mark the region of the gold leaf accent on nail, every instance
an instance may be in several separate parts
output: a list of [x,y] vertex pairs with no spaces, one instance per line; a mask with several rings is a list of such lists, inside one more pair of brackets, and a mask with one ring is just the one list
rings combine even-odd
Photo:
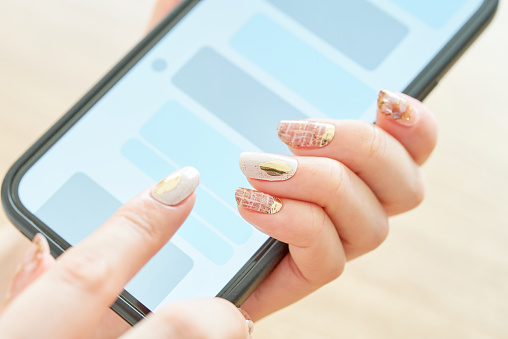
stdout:
[[172,177],[169,177],[163,180],[157,185],[156,190],[156,194],[161,195],[167,192],[174,190],[178,185],[180,181],[180,175]]
[[273,204],[272,204],[267,212],[268,213],[270,214],[274,214],[280,211],[282,207],[282,201],[278,198],[274,197],[273,200]]
[[284,161],[278,160],[262,163],[259,166],[261,170],[265,171],[268,175],[273,176],[282,176],[282,175],[291,173],[292,170]]
[[325,132],[322,137],[321,143],[321,147],[322,147],[328,144],[334,138],[335,130],[335,125],[328,125],[326,128]]

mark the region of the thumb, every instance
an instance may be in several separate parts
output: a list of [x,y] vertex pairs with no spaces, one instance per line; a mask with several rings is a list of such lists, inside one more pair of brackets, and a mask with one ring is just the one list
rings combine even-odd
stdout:
[[253,324],[248,315],[242,310],[239,311],[233,304],[223,299],[217,298],[212,299],[205,299],[189,300],[172,304],[162,308],[149,316],[120,338],[123,339],[152,338],[197,339],[243,339],[252,338]]

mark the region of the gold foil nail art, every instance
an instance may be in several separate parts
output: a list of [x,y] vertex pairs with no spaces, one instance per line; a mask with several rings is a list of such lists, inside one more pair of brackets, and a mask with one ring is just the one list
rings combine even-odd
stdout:
[[418,116],[418,112],[409,104],[408,100],[399,94],[391,91],[385,90],[380,90],[377,103],[378,113],[385,117],[396,121],[402,124],[409,126],[413,125],[417,122]]
[[282,120],[278,126],[278,136],[283,142],[290,146],[300,148],[318,148],[327,146],[333,139],[335,134],[335,125],[327,123],[316,122],[303,120]]
[[289,174],[292,170],[284,161],[280,160],[277,160],[273,161],[262,163],[259,166],[261,170],[265,171],[268,175],[273,176],[281,176],[285,174]]
[[178,185],[180,181],[180,175],[176,175],[178,176],[170,176],[162,180],[156,187],[156,188],[155,192],[159,195],[161,195],[167,192],[169,192],[175,189]]
[[279,212],[282,208],[282,201],[278,198],[265,193],[253,190],[242,188],[238,188],[235,193],[235,198],[238,206],[254,211],[267,214],[274,214]]
[[152,196],[161,203],[167,205],[177,205],[195,191],[199,184],[199,173],[194,167],[184,167],[174,172],[158,183],[152,190]]
[[324,147],[325,146],[331,142],[335,134],[335,125],[328,124],[326,128],[324,133],[321,139],[320,146],[320,147]]
[[295,173],[298,167],[298,163],[295,157],[264,153],[245,152],[240,155],[239,162],[240,168],[246,177],[253,179],[272,181],[281,181],[290,179]]

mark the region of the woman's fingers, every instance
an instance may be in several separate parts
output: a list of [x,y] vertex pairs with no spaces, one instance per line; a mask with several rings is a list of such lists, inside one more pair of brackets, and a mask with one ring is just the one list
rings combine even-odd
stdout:
[[389,215],[397,214],[415,207],[422,201],[424,194],[424,180],[418,165],[426,160],[435,146],[437,131],[435,120],[429,111],[418,101],[405,95],[387,91],[381,91],[378,100],[378,116],[376,125],[359,121],[332,120],[310,121],[282,121],[278,127],[278,135],[290,148],[294,155],[327,157],[339,161],[356,173],[375,193]]
[[[402,144],[389,134],[376,125],[360,121],[343,121],[339,120],[319,121],[284,121],[280,123],[278,130],[280,138],[290,144],[291,151],[296,155],[328,158],[333,159],[343,164],[361,178],[374,193],[390,216],[411,209],[421,202],[424,192],[423,177],[419,168]],[[320,147],[315,147],[316,142],[308,142],[308,140],[318,140],[325,129],[329,130],[326,144],[323,140],[319,143]]]
[[[22,291],[36,280],[40,276],[49,269],[56,263],[55,259],[51,256],[49,246],[45,237],[40,234],[36,234],[31,243],[12,281],[10,290],[6,301],[6,305],[17,297]],[[93,338],[116,338],[130,328],[128,324],[109,308],[104,311],[99,324],[95,328],[95,335],[90,336]]]
[[401,93],[385,90],[379,92],[376,125],[390,134],[402,144],[413,158],[416,163],[420,165],[429,157],[435,147],[437,139],[437,124],[435,118],[426,107],[418,100]]
[[23,290],[37,279],[40,275],[46,271],[55,263],[55,259],[51,255],[49,245],[45,237],[41,234],[36,234],[25,255],[22,262],[18,268],[12,281],[6,302],[8,303],[18,296]]
[[336,279],[343,271],[346,260],[346,256],[342,247],[341,241],[333,224],[328,216],[322,208],[314,204],[285,198],[280,199],[265,193],[239,187],[236,192],[235,197],[239,207],[239,211],[243,218],[260,230],[274,238],[289,244],[290,256],[286,256],[266,281],[257,289],[244,306],[254,318],[258,319],[276,310],[286,306],[307,295],[321,286]]
[[[307,220],[309,216],[319,216],[323,222],[330,220],[341,240],[348,260],[365,253],[379,246],[386,237],[388,232],[388,226],[386,214],[376,197],[365,183],[345,166],[333,159],[312,157],[293,157],[260,153],[243,153],[240,157],[240,167],[253,187],[257,190],[279,198],[283,198],[311,203],[321,207],[324,212],[324,216],[314,213],[312,209],[295,209],[290,212],[284,209],[276,215],[263,218],[264,224],[260,223],[260,215],[242,213],[246,220],[263,229],[265,233],[290,244],[296,244],[294,239],[287,236],[297,237],[301,235],[304,239],[312,234],[314,230],[305,230],[309,226]],[[291,218],[291,222],[296,223],[298,227],[292,224],[282,225],[273,221],[282,217]],[[295,227],[292,234],[290,227]]]
[[240,168],[257,191],[238,188],[235,197],[239,206],[239,211],[243,218],[266,234],[289,244],[290,253],[245,303],[244,307],[257,319],[299,300],[321,286],[337,278],[343,270],[346,259],[351,259],[367,252],[378,246],[386,237],[388,230],[387,218],[385,212],[375,196],[365,183],[341,163],[331,159],[308,157],[295,157],[258,153],[243,153],[240,157]]
[[[8,330],[20,323],[10,319],[11,315],[24,314],[26,322],[31,324],[30,328],[16,328],[14,333],[25,333],[29,338],[31,329],[35,328],[53,338],[62,338],[71,337],[78,333],[85,335],[95,327],[103,314],[97,310],[105,309],[113,303],[123,287],[135,274],[172,236],[190,213],[195,199],[194,191],[199,182],[199,174],[194,168],[186,167],[175,172],[155,186],[152,191],[148,190],[142,193],[125,205],[95,233],[62,255],[52,267],[8,306],[8,311],[1,320],[0,328]],[[34,310],[47,309],[44,319]],[[75,314],[79,316],[69,318],[67,314]],[[60,322],[62,318],[69,319],[64,323]]]
[[[321,286],[337,278],[342,272],[346,261],[341,242],[333,224],[323,209],[315,204],[289,199],[280,199],[265,193],[240,187],[234,194],[242,217],[258,229],[274,238],[290,245],[290,253],[297,265],[296,278],[314,286]],[[319,261],[319,265],[315,265],[315,261]]]
[[234,305],[227,301],[219,298],[213,299],[204,299],[187,301],[179,303],[175,303],[165,307],[150,315],[130,331],[120,338],[125,339],[149,338],[154,339],[163,338],[186,339],[244,339],[251,338],[253,324],[245,318],[242,314]]

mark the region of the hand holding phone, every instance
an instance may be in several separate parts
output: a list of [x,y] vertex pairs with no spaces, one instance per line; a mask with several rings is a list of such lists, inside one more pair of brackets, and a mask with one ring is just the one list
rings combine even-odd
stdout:
[[[218,295],[241,304],[285,255],[285,246],[248,227],[230,206],[234,186],[243,181],[234,161],[241,151],[257,151],[241,155],[241,165],[252,186],[262,192],[239,189],[236,196],[242,217],[266,233],[290,244],[291,251],[245,304],[257,319],[298,299],[340,274],[345,261],[376,247],[386,234],[386,216],[412,208],[423,196],[418,166],[432,150],[435,136],[433,121],[419,103],[400,94],[383,92],[378,103],[380,118],[373,128],[376,89],[384,85],[423,97],[470,39],[484,26],[495,5],[494,1],[464,0],[463,5],[445,4],[442,18],[426,14],[415,5],[395,0],[342,2],[325,1],[316,6],[304,1],[261,0],[246,4],[223,0],[189,1],[150,34],[148,38],[15,165],[4,182],[2,198],[10,216],[28,237],[38,229],[49,235],[54,256],[83,239],[141,185],[159,179],[163,170],[191,162],[206,174],[196,212],[172,241],[130,283],[113,308],[132,324],[154,309],[183,298]],[[341,25],[350,22],[371,32],[351,43],[342,33]],[[298,157],[267,155],[259,151],[287,152],[273,131],[280,119],[299,119],[279,125],[279,136]],[[361,21],[367,11],[377,22]],[[316,17],[333,20],[325,28]],[[369,121],[357,122],[330,119],[336,117]],[[385,32],[382,40],[372,39],[377,31]],[[382,122],[387,115],[402,124]],[[321,118],[313,124],[305,121],[305,117]],[[428,46],[419,45],[422,38],[433,42]],[[417,51],[418,56],[408,57],[408,50]],[[384,45],[373,48],[375,41],[382,41]],[[466,21],[473,17],[482,19],[473,23]],[[294,222],[294,228],[287,228],[287,221]],[[69,220],[80,220],[69,228]],[[162,268],[171,266],[171,274]],[[442,6],[436,2],[425,6]],[[336,15],[347,16],[336,21]],[[321,127],[324,133],[313,133]]]
[[[436,141],[436,125],[433,117],[422,103],[405,95],[382,90],[378,101],[379,107],[376,126],[360,121],[319,120],[282,122],[278,130],[279,137],[288,144],[297,157],[265,154],[243,154],[240,159],[240,166],[258,191],[237,190],[237,200],[241,215],[249,222],[268,235],[289,244],[289,253],[266,280],[242,306],[256,320],[296,301],[339,276],[346,262],[377,247],[386,237],[388,224],[387,217],[408,210],[419,203],[423,195],[423,184],[419,167],[431,153]],[[177,204],[177,208],[162,208],[145,192],[124,207],[93,236],[98,247],[87,245],[94,240],[87,240],[60,258],[58,264],[51,260],[48,246],[40,246],[41,236],[34,238],[35,247],[42,253],[28,270],[21,270],[15,278],[10,302],[17,298],[27,286],[31,284],[46,270],[71,269],[78,267],[70,277],[87,278],[77,283],[93,290],[107,282],[109,274],[98,274],[92,287],[89,279],[100,272],[102,257],[106,259],[112,249],[104,235],[110,236],[116,250],[136,249],[126,257],[122,257],[122,262],[111,266],[128,266],[130,275],[162,245],[169,235],[159,230],[173,234],[190,210],[195,195],[184,197],[196,188],[195,184],[176,200],[166,198],[162,201],[172,205]],[[96,328],[97,333],[110,333],[115,336],[128,330],[127,325],[109,310],[103,309],[104,319]],[[296,166],[287,173],[266,173],[269,162],[278,166],[282,162]],[[39,295],[52,297],[52,292],[61,283],[57,281],[38,288],[46,290]],[[162,181],[160,187],[172,187],[174,175]],[[281,205],[273,210],[263,205],[277,200]],[[254,200],[257,194],[259,204],[255,205],[247,203],[246,194]],[[172,311],[182,306],[190,309],[192,302],[167,308]],[[142,227],[127,239],[122,239],[135,227]],[[83,263],[75,265],[76,256],[86,256]],[[96,253],[101,256],[92,260],[85,252]],[[156,187],[153,192],[155,197],[165,197]],[[259,163],[264,163],[265,171],[258,171]],[[63,301],[60,309],[67,309],[68,305]],[[156,245],[145,243],[156,240]],[[406,107],[403,113],[399,107]]]

